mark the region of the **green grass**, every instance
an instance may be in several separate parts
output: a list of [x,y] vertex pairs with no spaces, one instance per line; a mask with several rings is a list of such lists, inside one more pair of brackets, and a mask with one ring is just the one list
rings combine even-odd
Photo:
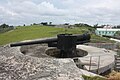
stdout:
[[102,37],[94,34],[92,34],[91,37],[91,42],[94,43],[115,43],[115,41],[109,40],[109,38]]
[[82,77],[86,80],[107,80],[105,78],[97,76],[90,76],[82,75]]
[[[65,28],[60,28],[45,26],[33,25],[35,26],[30,26],[18,27],[15,29],[11,31],[3,33],[0,33],[0,45],[4,45],[12,42],[16,42],[24,40],[37,39],[37,38],[52,37],[58,35],[56,34],[66,33],[77,34],[81,34],[88,31],[89,30],[85,27],[77,28],[70,29],[66,29],[66,30],[65,32]],[[92,38],[99,41],[99,38],[106,41],[108,39],[104,39],[94,35],[92,35]]]

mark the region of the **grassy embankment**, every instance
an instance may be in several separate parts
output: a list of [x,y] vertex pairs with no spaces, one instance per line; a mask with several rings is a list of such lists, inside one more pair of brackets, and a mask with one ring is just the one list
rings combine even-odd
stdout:
[[[56,36],[57,34],[64,33],[80,34],[81,34],[87,31],[88,31],[88,27],[82,27],[78,28],[68,29],[65,30],[65,28],[58,28],[54,27],[42,26],[36,25],[34,26],[28,26],[22,27],[18,27],[15,29],[11,31],[3,33],[0,33],[0,45],[4,45],[12,42],[16,42],[24,40],[37,39],[37,38],[50,37]],[[110,41],[109,40],[105,38],[101,38],[93,34],[92,37],[91,42],[112,42]]]

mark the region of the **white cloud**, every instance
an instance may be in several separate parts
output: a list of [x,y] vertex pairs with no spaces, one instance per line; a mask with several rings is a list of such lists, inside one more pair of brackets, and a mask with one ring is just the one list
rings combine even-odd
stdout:
[[14,12],[9,10],[4,7],[1,7],[0,5],[0,15],[4,15],[15,16],[18,14]]
[[0,10],[0,18],[2,18],[2,22],[6,22],[10,24],[21,24],[25,23],[29,24],[35,22],[47,21],[51,21],[56,23],[69,22],[73,23],[78,22],[84,22],[92,24],[100,23],[101,24],[120,24],[120,19],[119,21],[120,15],[120,0],[7,0],[7,3],[2,4],[3,2],[1,3]]

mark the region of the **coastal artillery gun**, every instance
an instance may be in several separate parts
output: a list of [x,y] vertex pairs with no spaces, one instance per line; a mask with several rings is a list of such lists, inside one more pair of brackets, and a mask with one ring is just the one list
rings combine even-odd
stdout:
[[56,48],[60,50],[60,54],[59,57],[64,58],[72,58],[77,56],[76,47],[76,45],[85,43],[90,42],[90,38],[91,38],[90,34],[75,35],[69,34],[58,34],[57,37],[44,39],[38,40],[36,40],[24,42],[13,43],[9,45],[12,47],[20,46],[27,45],[40,44],[47,43],[48,45],[48,47],[58,47]]

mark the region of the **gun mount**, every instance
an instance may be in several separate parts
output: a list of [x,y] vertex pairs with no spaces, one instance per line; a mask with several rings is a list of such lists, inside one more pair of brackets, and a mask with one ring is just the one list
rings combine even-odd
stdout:
[[26,42],[22,42],[14,43],[10,44],[11,47],[21,46],[26,45],[41,44],[46,43],[48,44],[48,47],[58,47],[56,48],[60,50],[60,54],[59,57],[64,58],[69,58],[67,57],[71,58],[75,57],[77,54],[76,49],[76,45],[85,43],[89,42],[91,37],[90,38],[90,34],[75,35],[69,34],[59,34],[58,34],[56,39],[56,37],[54,38],[50,38],[39,40],[30,41]]

